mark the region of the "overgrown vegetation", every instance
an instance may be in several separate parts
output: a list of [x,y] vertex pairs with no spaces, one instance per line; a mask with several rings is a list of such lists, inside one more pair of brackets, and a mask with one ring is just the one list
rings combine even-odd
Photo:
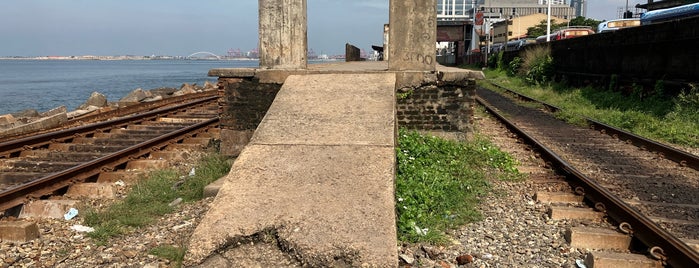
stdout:
[[123,200],[115,203],[103,210],[89,210],[85,215],[84,223],[96,230],[88,235],[95,239],[98,244],[105,244],[109,238],[132,231],[151,223],[163,215],[172,212],[175,208],[168,204],[181,197],[183,202],[197,201],[203,197],[203,189],[206,185],[223,176],[228,172],[231,166],[227,158],[217,154],[211,154],[201,159],[195,168],[193,174],[172,169],[151,172],[147,178],[134,185],[127,197]]
[[546,46],[538,46],[524,51],[520,70],[512,70],[511,72],[519,74],[524,77],[524,80],[530,84],[542,84],[548,82],[552,78],[553,70],[553,61],[551,55],[550,47]]
[[476,207],[479,197],[485,195],[489,187],[487,179],[515,180],[521,178],[516,168],[516,162],[512,157],[498,149],[487,140],[479,138],[469,142],[458,142],[422,135],[414,131],[400,129],[397,153],[396,203],[398,235],[401,242],[418,242],[441,243],[446,241],[445,231],[468,222],[479,220],[481,216]]
[[[557,106],[563,109],[557,116],[572,123],[580,124],[583,120],[582,116],[589,117],[643,136],[682,146],[699,147],[699,90],[696,85],[691,85],[676,96],[672,96],[665,92],[663,81],[658,81],[652,90],[645,90],[636,84],[625,90],[617,90],[618,86],[617,76],[612,76],[609,87],[599,88],[590,86],[581,88],[571,88],[560,83],[553,83],[548,80],[529,83],[538,76],[529,77],[536,68],[528,66],[525,58],[519,77],[508,77],[505,70],[485,70],[486,77],[499,84],[526,95]],[[487,83],[481,84],[487,87]]]

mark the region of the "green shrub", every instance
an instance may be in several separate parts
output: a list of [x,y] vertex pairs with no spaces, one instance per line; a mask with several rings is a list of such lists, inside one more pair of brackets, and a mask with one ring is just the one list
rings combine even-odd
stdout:
[[610,78],[610,81],[608,89],[610,91],[616,91],[618,86],[618,75],[616,74],[612,74]]
[[504,66],[505,64],[503,60],[504,51],[501,51],[497,53],[497,69],[502,70],[506,69],[505,68]]
[[510,76],[514,76],[518,73],[520,68],[521,68],[522,63],[522,59],[519,57],[515,57],[508,65],[507,71],[507,75]]
[[525,50],[522,63],[520,75],[522,75],[527,83],[532,84],[542,84],[551,80],[553,72],[553,60],[551,56],[550,48],[547,46],[539,46]]

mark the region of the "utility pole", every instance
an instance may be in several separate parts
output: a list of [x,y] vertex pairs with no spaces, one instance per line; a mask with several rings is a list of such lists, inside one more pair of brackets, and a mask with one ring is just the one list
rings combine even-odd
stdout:
[[547,33],[546,42],[550,42],[551,21],[551,0],[547,0],[548,5],[547,16]]

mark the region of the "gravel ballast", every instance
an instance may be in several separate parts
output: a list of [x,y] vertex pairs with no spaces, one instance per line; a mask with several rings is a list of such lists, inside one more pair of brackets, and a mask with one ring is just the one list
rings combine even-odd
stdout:
[[[517,141],[510,133],[491,118],[478,116],[475,121],[480,134],[488,137],[503,150],[509,152],[522,163],[520,171],[531,174],[527,180],[514,182],[492,181],[493,193],[483,198],[480,207],[483,217],[482,221],[471,223],[450,232],[452,243],[446,246],[420,245],[401,245],[397,247],[400,257],[397,262],[402,267],[576,267],[576,260],[584,259],[585,249],[570,248],[564,237],[565,230],[572,226],[587,225],[577,221],[553,221],[547,215],[548,206],[537,202],[532,198],[537,191],[550,191],[565,190],[567,186],[554,180],[555,176],[544,165],[542,160],[536,157],[535,153]],[[177,212],[163,216],[156,223],[126,235],[112,239],[106,245],[98,246],[84,233],[71,230],[71,226],[82,224],[81,215],[72,220],[37,220],[41,238],[27,243],[0,242],[0,267],[175,267],[177,263],[151,254],[150,249],[161,246],[185,247],[191,234],[209,207],[212,197],[193,203],[180,204]],[[536,181],[542,179],[549,182]]]

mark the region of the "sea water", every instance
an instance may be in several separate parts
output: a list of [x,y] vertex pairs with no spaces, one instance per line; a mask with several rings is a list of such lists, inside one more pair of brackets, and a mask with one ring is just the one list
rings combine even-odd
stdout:
[[215,83],[216,77],[207,77],[208,70],[215,68],[230,68],[255,67],[259,65],[258,61],[248,60],[16,60],[0,60],[0,115],[30,109],[34,109],[43,112],[63,105],[70,111],[74,110],[80,105],[85,102],[92,92],[98,92],[104,94],[110,102],[114,102],[125,96],[134,89],[141,88],[145,90],[163,87],[178,88],[184,83],[203,85],[206,80]]

